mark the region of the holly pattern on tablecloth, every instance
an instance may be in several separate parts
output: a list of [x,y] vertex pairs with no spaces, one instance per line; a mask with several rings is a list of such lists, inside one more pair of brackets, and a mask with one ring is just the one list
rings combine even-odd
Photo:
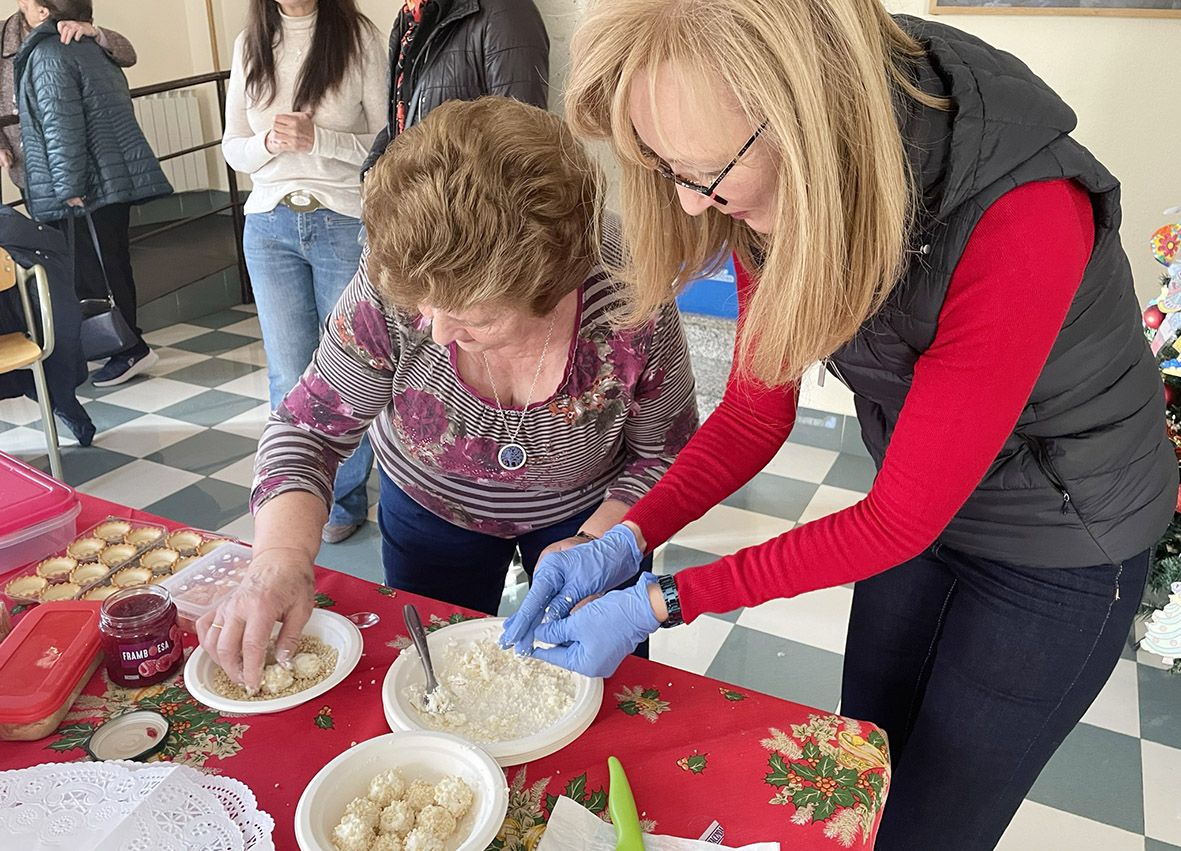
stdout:
[[659,716],[670,709],[670,703],[660,698],[660,691],[653,687],[637,686],[623,687],[621,692],[615,694],[619,709],[629,715],[643,717],[652,723],[656,722]]
[[334,729],[334,721],[332,717],[333,709],[328,705],[323,705],[314,718],[313,722],[317,728],[324,730]]
[[592,790],[587,790],[587,775],[583,773],[571,779],[559,795],[546,794],[546,808],[551,816],[560,796],[564,796],[572,799],[596,815],[603,817],[607,809],[607,788],[600,788]]
[[152,758],[178,762],[202,768],[210,758],[227,759],[241,751],[241,739],[250,726],[228,718],[198,702],[183,686],[178,674],[162,683],[142,689],[128,689],[113,685],[104,675],[105,692],[101,695],[81,694],[66,717],[65,722],[56,732],[57,738],[46,746],[50,749],[63,752],[81,748],[97,726],[112,717],[137,709],[156,710],[170,722],[170,732],[168,742],[158,756]]
[[[548,776],[528,784],[526,766],[519,769],[512,778],[509,789],[507,814],[498,836],[489,846],[489,851],[534,851],[544,834],[547,823],[560,796],[568,797],[585,807],[604,821],[609,821],[607,809],[607,788],[587,789],[587,773],[576,775],[556,794],[548,794],[547,789],[554,777]],[[640,818],[640,825],[643,832],[655,833],[656,821]]]
[[510,783],[506,818],[496,838],[489,847],[490,851],[534,851],[544,832],[548,815],[542,803],[546,798],[546,789],[552,777],[544,777],[526,786],[527,769],[522,767],[513,777]]
[[396,596],[396,589],[390,587],[385,585],[379,585],[376,589],[378,593],[384,596],[391,597]]
[[884,735],[875,729],[863,738],[857,722],[831,715],[811,714],[807,724],[791,725],[790,734],[770,727],[771,736],[760,741],[772,753],[768,761],[770,772],[765,775],[765,782],[777,790],[769,802],[774,805],[792,805],[795,809],[790,821],[800,825],[824,821],[824,835],[845,847],[851,847],[859,836],[864,845],[872,834],[873,823],[884,802],[883,795],[889,772],[888,746]]
[[725,687],[719,687],[719,692],[726,700],[734,702],[739,702],[747,699],[748,695]]
[[[470,620],[480,619],[484,616],[474,615],[469,615],[459,612],[454,612],[445,619],[435,614],[430,614],[428,623],[424,625],[424,633],[428,634],[446,626]],[[412,640],[406,635],[399,635],[393,640],[386,642],[387,646],[401,651],[412,645]]]
[[336,601],[328,595],[322,592],[317,592],[314,599],[316,607],[323,608],[330,608],[336,605]]
[[687,756],[680,758],[677,762],[678,767],[685,771],[695,774],[702,774],[705,770],[707,766],[707,760],[708,754],[699,754],[695,752]]

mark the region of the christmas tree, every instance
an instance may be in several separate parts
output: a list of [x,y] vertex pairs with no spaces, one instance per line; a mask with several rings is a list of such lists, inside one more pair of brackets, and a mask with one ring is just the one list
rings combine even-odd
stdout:
[[1174,673],[1181,671],[1181,582],[1172,583],[1172,593],[1169,603],[1153,614],[1147,626],[1147,633],[1140,643],[1140,649],[1149,653],[1160,655],[1164,663],[1171,665]]
[[[1158,229],[1151,239],[1154,256],[1168,270],[1162,277],[1160,294],[1147,305],[1143,314],[1145,332],[1160,369],[1164,386],[1166,429],[1181,468],[1181,338],[1181,224],[1171,224]],[[1174,633],[1164,634],[1161,630],[1181,632],[1181,602],[1176,598],[1181,585],[1181,490],[1179,490],[1176,512],[1168,528],[1156,545],[1144,603],[1141,608],[1142,615],[1153,613],[1170,589],[1174,592],[1172,601],[1165,607],[1166,611],[1174,607],[1177,622],[1155,620],[1149,624],[1149,634],[1142,643],[1142,649],[1149,650],[1150,640],[1160,642],[1178,638]],[[1161,650],[1170,648],[1168,644],[1158,644],[1151,650],[1167,658]],[[1173,658],[1173,673],[1181,673],[1181,658]]]

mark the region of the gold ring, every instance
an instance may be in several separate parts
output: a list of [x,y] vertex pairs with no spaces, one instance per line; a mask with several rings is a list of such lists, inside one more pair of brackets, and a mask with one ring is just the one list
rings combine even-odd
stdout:
[[225,626],[224,625],[219,623],[213,623],[210,625],[210,629],[221,629]]

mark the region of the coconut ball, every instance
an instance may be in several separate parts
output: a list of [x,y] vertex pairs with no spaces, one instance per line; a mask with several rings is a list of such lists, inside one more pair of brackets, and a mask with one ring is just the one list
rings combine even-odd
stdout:
[[456,820],[446,808],[433,804],[425,807],[419,812],[415,825],[416,829],[429,833],[439,838],[446,838],[455,830]]
[[404,836],[411,831],[415,825],[415,811],[406,800],[395,800],[382,810],[379,823],[380,831],[384,834],[390,833]]
[[392,833],[379,835],[370,848],[370,851],[404,851],[401,837]]
[[471,806],[474,795],[473,791],[467,783],[459,777],[454,775],[446,777],[437,784],[435,790],[435,803],[445,808],[456,819],[461,819]]
[[372,830],[376,830],[383,810],[379,805],[365,797],[357,797],[346,808],[346,814],[352,814],[357,816]]
[[402,798],[406,788],[404,779],[397,769],[389,769],[378,774],[371,780],[368,791],[368,797],[379,806],[384,807],[397,800]]
[[364,821],[360,816],[354,813],[346,813],[333,831],[333,842],[338,851],[368,851],[374,839],[374,831]]
[[294,678],[291,672],[276,663],[263,669],[262,690],[270,694],[277,694],[289,688],[294,682]]
[[299,679],[307,679],[316,677],[320,674],[322,667],[322,661],[318,656],[312,653],[299,653],[292,658],[291,663],[291,670],[295,677]]
[[433,785],[423,780],[419,779],[411,782],[406,789],[404,798],[414,810],[418,811],[434,803],[435,789]]
[[419,828],[415,828],[404,838],[403,845],[404,851],[443,851],[444,845],[442,839]]

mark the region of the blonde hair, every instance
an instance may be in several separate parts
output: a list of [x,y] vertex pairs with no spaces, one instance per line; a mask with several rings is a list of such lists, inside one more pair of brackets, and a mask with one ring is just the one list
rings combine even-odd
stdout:
[[412,311],[422,302],[443,310],[459,311],[480,303],[516,304],[539,316],[549,313],[560,300],[583,282],[597,258],[600,182],[598,169],[558,116],[504,97],[486,97],[471,101],[449,101],[430,112],[422,122],[400,134],[366,176],[362,216],[368,234],[370,275],[382,296],[393,305]]
[[[907,67],[923,52],[919,43],[903,31],[875,0],[596,0],[574,37],[566,98],[566,117],[577,135],[607,141],[620,161],[623,230],[630,257],[615,273],[634,286],[633,319],[638,321],[672,298],[682,286],[718,267],[732,249],[758,283],[739,332],[739,368],[769,386],[797,382],[805,369],[846,343],[886,299],[900,274],[914,207],[912,187],[895,109],[895,92],[935,107],[944,103],[917,90]],[[773,230],[764,237],[712,208],[692,218],[680,210],[673,183],[655,174],[633,128],[628,104],[637,79],[646,73],[652,98],[656,69],[666,64],[682,73],[710,77],[730,90],[752,127],[767,123],[758,145],[769,145],[778,168]],[[752,261],[761,254],[761,271]]]

